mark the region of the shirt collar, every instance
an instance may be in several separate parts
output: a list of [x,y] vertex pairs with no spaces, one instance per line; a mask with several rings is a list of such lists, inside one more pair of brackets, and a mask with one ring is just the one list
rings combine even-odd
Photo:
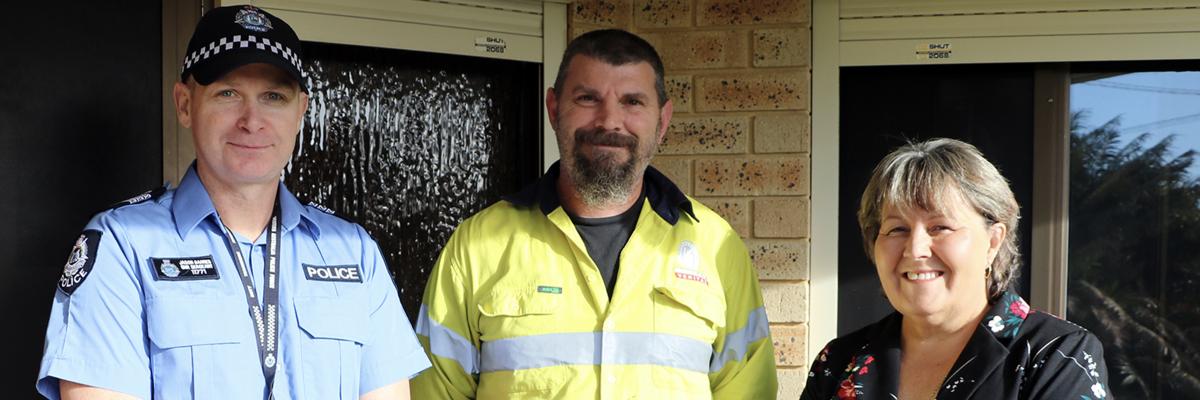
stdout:
[[[203,220],[210,217],[215,217],[217,213],[203,183],[198,176],[194,161],[175,191],[171,209],[178,235],[183,238]],[[312,211],[303,206],[281,181],[278,194],[280,200],[281,226],[285,233],[298,226],[303,219],[315,238],[320,236],[319,226],[309,213]]]
[[[664,175],[652,166],[648,166],[643,176],[643,191],[653,210],[664,220],[673,225],[677,222],[681,215],[680,210],[687,213],[693,220],[698,221],[693,209],[692,203],[682,191]],[[502,198],[520,207],[530,207],[537,203],[543,214],[549,214],[561,206],[557,192],[557,184],[559,176],[559,166],[561,161],[556,161],[538,181],[527,186],[520,191]]]
[[1010,291],[1006,291],[995,300],[980,323],[980,327],[993,335],[1001,343],[1008,344],[1020,331],[1021,326],[1031,312],[1033,312],[1027,302],[1018,295]]

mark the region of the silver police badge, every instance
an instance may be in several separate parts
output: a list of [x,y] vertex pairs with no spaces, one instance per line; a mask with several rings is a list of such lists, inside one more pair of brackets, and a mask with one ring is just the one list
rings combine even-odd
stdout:
[[247,6],[239,11],[235,17],[235,22],[246,29],[259,32],[265,32],[273,28],[269,19],[259,9],[249,6]]
[[174,264],[169,260],[164,260],[160,266],[160,270],[165,276],[173,278],[178,277],[180,273],[180,268]]
[[67,278],[71,278],[78,274],[83,269],[88,259],[88,252],[87,235],[81,235],[77,240],[69,255],[69,257],[64,269],[63,275]]

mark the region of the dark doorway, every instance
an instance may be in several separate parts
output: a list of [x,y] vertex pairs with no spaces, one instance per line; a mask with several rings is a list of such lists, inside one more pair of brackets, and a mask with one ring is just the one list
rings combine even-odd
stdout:
[[0,222],[6,227],[0,234],[0,290],[5,307],[6,341],[3,358],[10,367],[0,380],[6,398],[37,398],[34,387],[42,352],[45,332],[56,284],[71,248],[91,216],[112,204],[162,184],[161,3],[139,1],[117,4],[109,2],[80,2],[52,7],[36,2],[11,3],[0,16],[0,83]]
[[887,153],[906,142],[941,137],[958,139],[974,144],[1008,179],[1021,208],[1020,241],[1023,265],[1017,291],[1028,299],[1033,165],[1034,66],[1030,64],[993,65],[856,67],[841,69],[841,92],[839,186],[839,285],[838,334],[843,335],[876,321],[894,310],[882,294],[874,266],[865,255],[856,216],[859,200],[874,167]]
[[311,88],[310,105],[293,160],[286,173],[288,186],[302,199],[317,202],[364,226],[379,244],[395,280],[408,317],[415,321],[428,275],[448,237],[462,220],[537,178],[541,172],[540,64],[472,57],[341,45],[305,43],[306,68]]

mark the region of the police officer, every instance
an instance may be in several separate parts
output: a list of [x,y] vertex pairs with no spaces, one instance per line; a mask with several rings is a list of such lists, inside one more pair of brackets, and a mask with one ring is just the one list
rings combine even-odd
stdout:
[[297,35],[285,22],[251,5],[215,8],[202,17],[190,41],[181,77],[173,92],[179,122],[192,130],[197,158],[176,189],[149,193],[94,216],[76,242],[56,291],[37,388],[47,398],[278,399],[408,399],[408,379],[429,366],[402,309],[377,245],[360,226],[300,203],[279,180],[293,150],[308,100]]
[[687,196],[649,164],[667,130],[673,107],[664,90],[662,64],[655,50],[638,36],[619,30],[601,30],[583,34],[568,45],[554,87],[546,92],[546,109],[555,130],[561,157],[538,182],[469,218],[458,227],[441,254],[428,283],[417,323],[418,335],[434,364],[430,371],[414,379],[414,396],[421,399],[518,398],[590,399],[774,399],[777,385],[772,344],[756,275],[742,240],[718,214]]

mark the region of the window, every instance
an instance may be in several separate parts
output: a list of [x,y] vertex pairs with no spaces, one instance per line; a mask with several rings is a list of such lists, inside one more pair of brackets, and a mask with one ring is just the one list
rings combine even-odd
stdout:
[[1067,318],[1096,334],[1104,344],[1112,394],[1117,398],[1162,399],[1200,398],[1200,278],[1200,174],[1194,151],[1200,148],[1200,74],[1194,66],[1160,65],[1082,65],[1072,66],[1070,93],[1069,233],[1067,263]]

